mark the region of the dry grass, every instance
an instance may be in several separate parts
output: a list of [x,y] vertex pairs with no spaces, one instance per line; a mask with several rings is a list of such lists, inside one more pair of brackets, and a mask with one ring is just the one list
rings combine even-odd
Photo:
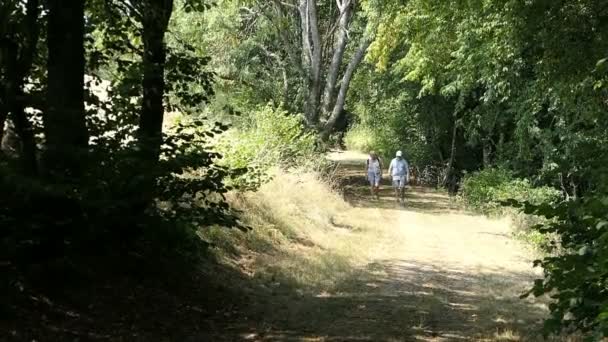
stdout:
[[[269,292],[269,297],[257,294],[251,314],[262,317],[254,329],[254,340],[285,341],[333,341],[354,340],[377,341],[440,341],[463,340],[494,341],[521,341],[540,340],[538,333],[547,309],[542,302],[517,298],[540,273],[531,266],[532,254],[511,237],[512,226],[509,220],[479,217],[460,211],[445,194],[414,188],[408,194],[408,204],[405,209],[394,205],[388,188],[379,201],[367,200],[365,186],[355,182],[346,200],[315,174],[301,172],[277,173],[275,178],[255,193],[233,194],[229,201],[243,212],[243,220],[254,228],[249,234],[218,229],[205,232],[206,236],[218,244],[217,252]],[[361,155],[341,155],[337,158],[342,166],[341,174],[358,180],[362,162]]]
[[231,194],[230,201],[235,208],[243,213],[242,218],[250,226],[254,228],[251,232],[244,233],[217,228],[203,234],[221,247],[218,252],[237,252],[241,256],[246,255],[238,261],[254,276],[275,279],[279,277],[291,282],[302,290],[319,292],[330,291],[338,283],[349,276],[353,270],[366,264],[369,260],[381,258],[395,241],[391,241],[387,235],[378,230],[379,214],[375,217],[364,211],[355,209],[339,195],[331,190],[331,186],[320,179],[318,175],[310,172],[294,172],[277,176],[255,193]]

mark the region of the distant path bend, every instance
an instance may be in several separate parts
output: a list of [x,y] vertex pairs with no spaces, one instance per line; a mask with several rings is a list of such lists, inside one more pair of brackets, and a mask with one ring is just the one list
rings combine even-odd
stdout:
[[[328,157],[339,164],[339,170],[348,200],[356,207],[373,212],[392,225],[390,239],[399,242],[389,259],[375,261],[375,266],[380,272],[375,286],[367,287],[366,291],[373,297],[399,297],[401,302],[390,302],[394,310],[382,308],[373,316],[395,323],[395,312],[412,316],[406,324],[407,335],[416,340],[528,340],[537,334],[546,311],[545,305],[519,299],[519,295],[529,288],[533,279],[540,276],[539,270],[532,269],[533,257],[528,249],[512,238],[512,225],[508,219],[494,220],[464,212],[444,193],[420,187],[409,187],[406,196],[406,205],[402,208],[394,202],[388,180],[384,180],[380,200],[372,200],[368,194],[368,188],[364,180],[364,166],[366,155],[355,152],[334,152]],[[393,336],[399,340],[398,328]],[[406,306],[411,309],[402,311]]]

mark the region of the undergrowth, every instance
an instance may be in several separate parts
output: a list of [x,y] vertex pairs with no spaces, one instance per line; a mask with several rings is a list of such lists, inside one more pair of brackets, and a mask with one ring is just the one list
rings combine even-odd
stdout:
[[510,171],[500,168],[493,168],[480,171],[466,175],[463,181],[460,196],[466,207],[474,212],[490,216],[505,216],[511,218],[515,229],[513,234],[518,239],[528,244],[538,251],[549,251],[556,236],[542,233],[532,228],[537,226],[547,224],[549,220],[541,216],[523,213],[520,209],[507,205],[508,202],[527,203],[534,205],[550,204],[555,203],[560,199],[560,191],[547,186],[534,187],[529,180],[517,178]]
[[336,192],[332,191],[333,185],[318,172],[295,170],[289,172],[273,169],[273,180],[261,186],[257,192],[233,193],[228,196],[231,206],[242,213],[241,220],[254,229],[245,233],[234,230],[227,230],[217,227],[201,231],[201,236],[212,244],[211,251],[226,262],[238,267],[263,284],[278,284],[307,292],[331,291],[351,277],[353,271],[372,254],[377,253],[383,248],[382,244],[374,243],[372,239],[362,241],[350,232],[355,231],[360,232],[371,231],[373,218],[367,218],[359,214]]
[[217,149],[224,157],[221,164],[231,169],[240,169],[247,171],[227,179],[228,184],[235,186],[242,190],[253,190],[270,179],[268,172],[272,167],[277,166],[286,168],[305,165],[312,159],[317,159],[315,148],[315,137],[311,132],[307,131],[300,117],[279,109],[267,105],[257,109],[245,120],[221,136],[218,142]]

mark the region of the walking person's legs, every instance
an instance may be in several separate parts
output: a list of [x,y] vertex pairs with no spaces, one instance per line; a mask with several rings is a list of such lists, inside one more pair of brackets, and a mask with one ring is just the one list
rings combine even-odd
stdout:
[[378,174],[375,181],[375,184],[373,192],[374,192],[373,195],[377,199],[379,199],[379,190],[381,178],[382,177]]
[[405,177],[403,176],[393,176],[393,185],[395,196],[396,201],[399,203],[403,203],[404,202],[405,182]]
[[399,176],[393,176],[392,182],[396,201],[399,202],[400,195],[399,194],[400,190],[400,186],[401,180]]
[[368,172],[368,173],[367,177],[370,185],[370,195],[373,196],[374,196],[375,186],[376,181],[375,178],[375,174],[372,172]]

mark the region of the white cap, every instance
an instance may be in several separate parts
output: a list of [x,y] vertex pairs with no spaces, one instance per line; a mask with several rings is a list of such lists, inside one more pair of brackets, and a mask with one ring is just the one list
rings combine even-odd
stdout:
[[397,157],[402,157],[402,151],[397,151],[396,154]]

